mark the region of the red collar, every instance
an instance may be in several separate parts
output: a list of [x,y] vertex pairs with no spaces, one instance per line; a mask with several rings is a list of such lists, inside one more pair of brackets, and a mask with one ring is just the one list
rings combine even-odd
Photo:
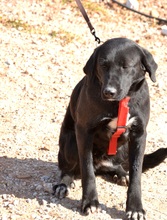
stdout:
[[118,139],[121,135],[122,134],[126,131],[126,127],[127,119],[129,111],[128,102],[129,104],[130,97],[126,97],[119,102],[118,116],[117,125],[117,129],[116,131],[112,136],[109,143],[108,154],[109,155],[115,155],[117,151],[117,143]]

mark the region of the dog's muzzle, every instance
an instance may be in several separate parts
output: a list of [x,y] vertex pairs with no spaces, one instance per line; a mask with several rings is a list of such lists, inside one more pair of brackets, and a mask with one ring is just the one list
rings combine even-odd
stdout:
[[103,89],[102,93],[103,99],[109,100],[113,100],[117,92],[116,88],[112,87],[107,87]]

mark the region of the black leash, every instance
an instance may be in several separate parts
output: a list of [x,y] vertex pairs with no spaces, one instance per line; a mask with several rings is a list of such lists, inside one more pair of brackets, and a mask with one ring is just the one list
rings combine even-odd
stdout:
[[95,37],[95,42],[96,40],[99,45],[101,41],[100,42],[100,38],[97,37],[95,31],[94,27],[93,27],[87,14],[80,0],[76,0],[77,6],[78,4],[79,9],[82,14],[84,18],[87,23],[92,35]]
[[[155,19],[156,20],[160,22],[158,23],[167,23],[167,20],[165,19],[160,18],[149,15],[146,14],[131,8],[127,7],[126,5],[119,2],[115,0],[112,0],[112,2],[118,4],[118,5],[124,7],[122,8],[126,8],[126,9],[134,12],[141,15],[151,19]],[[112,5],[110,3],[106,3],[110,6]]]
[[[76,0],[76,2],[80,11],[82,14],[84,18],[87,23],[92,35],[95,37],[95,42],[96,40],[99,45],[101,42],[100,38],[97,37],[95,31],[94,27],[93,27],[87,14],[81,2],[81,0]],[[167,20],[151,16],[140,12],[133,9],[131,9],[125,5],[115,0],[112,0],[112,2],[117,4],[121,6],[126,8],[127,9],[132,11],[141,15],[143,15],[149,18],[152,18],[159,21],[159,22],[163,22],[166,23],[167,21]],[[107,4],[110,5],[110,3]]]

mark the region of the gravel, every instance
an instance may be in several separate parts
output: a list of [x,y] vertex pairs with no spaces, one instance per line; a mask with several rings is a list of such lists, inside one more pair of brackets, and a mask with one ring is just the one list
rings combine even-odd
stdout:
[[[58,142],[59,131],[72,89],[78,81],[84,75],[82,69],[93,50],[97,46],[85,22],[76,6],[75,2],[62,2],[58,0],[29,0],[25,1],[19,0],[0,0],[0,38],[1,48],[0,59],[1,63],[0,68],[0,155],[0,220],[43,220],[47,219],[52,220],[64,219],[69,220],[89,219],[94,220],[121,219],[125,218],[126,187],[115,185],[105,178],[97,177],[97,188],[102,209],[101,213],[84,216],[80,213],[81,191],[81,181],[76,179],[76,188],[71,190],[69,197],[59,200],[52,195],[52,186],[59,181],[59,172],[57,164]],[[167,76],[166,72],[167,54],[167,36],[161,34],[161,26],[154,21],[135,14],[112,3],[110,6],[103,2],[91,2],[87,0],[83,2],[95,27],[97,35],[103,42],[109,38],[121,36],[131,38],[150,51],[154,56],[159,66],[157,73],[157,81],[154,85],[148,77],[151,100],[151,116],[148,128],[147,152],[151,152],[161,147],[166,147],[167,141],[166,131],[167,127],[167,110],[166,106],[167,100]],[[167,160],[159,166],[142,175],[142,192],[144,206],[147,212],[147,219],[167,220]],[[166,16],[167,9],[162,0],[158,1],[139,1],[141,11],[153,7],[161,18]]]

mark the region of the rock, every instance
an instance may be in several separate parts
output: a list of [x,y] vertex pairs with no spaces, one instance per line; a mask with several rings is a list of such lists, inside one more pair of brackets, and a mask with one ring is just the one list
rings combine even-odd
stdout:
[[42,185],[37,185],[36,188],[37,191],[39,191],[43,188]]
[[157,10],[155,9],[151,9],[150,14],[152,16],[158,18],[159,16],[159,14]]
[[14,206],[17,206],[19,204],[19,200],[15,200],[13,203]]
[[31,199],[26,199],[27,204],[28,203],[31,203]]
[[47,192],[52,193],[53,191],[52,187],[53,189],[52,183],[44,183],[43,186],[45,192]]
[[9,65],[7,66],[13,65],[13,61],[9,59],[5,61],[5,64]]
[[47,206],[47,201],[43,199],[42,200],[42,205]]
[[16,178],[21,179],[29,179],[33,177],[29,174],[23,173],[18,173],[16,176]]
[[42,176],[41,179],[42,181],[47,182],[50,178],[50,176],[44,175],[46,176]]
[[162,35],[167,35],[167,25],[164,25],[161,27],[161,31]]
[[58,198],[54,197],[52,199],[51,197],[51,201],[50,199],[51,203],[55,203],[54,204],[58,202],[60,200]]
[[8,202],[10,201],[5,201],[3,204],[4,207],[8,207],[10,203]]
[[6,200],[7,199],[7,195],[5,194],[3,194],[2,197],[2,199]]
[[126,5],[127,7],[133,9],[138,10],[139,8],[139,4],[137,0],[127,0]]

